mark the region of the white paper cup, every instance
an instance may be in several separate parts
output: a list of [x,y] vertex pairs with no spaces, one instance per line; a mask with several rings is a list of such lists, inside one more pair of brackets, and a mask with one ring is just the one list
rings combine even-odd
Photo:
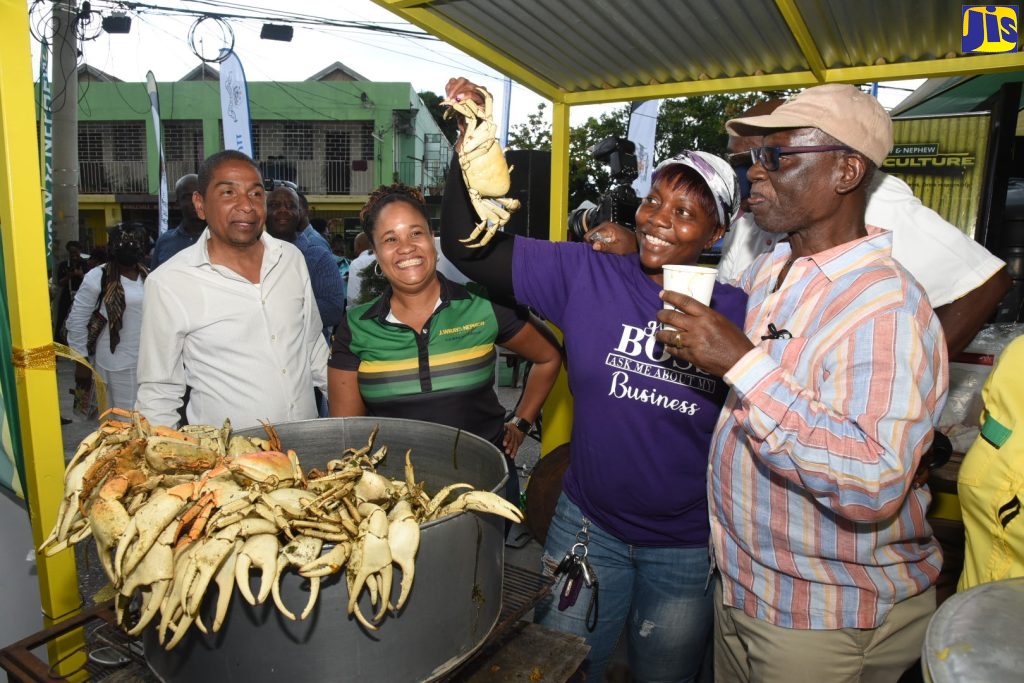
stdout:
[[[664,265],[663,270],[663,289],[684,294],[706,305],[710,305],[714,285],[717,278],[717,269],[708,267],[687,265]],[[673,306],[665,302],[664,308],[675,310]],[[668,325],[665,325],[665,329],[675,329]]]

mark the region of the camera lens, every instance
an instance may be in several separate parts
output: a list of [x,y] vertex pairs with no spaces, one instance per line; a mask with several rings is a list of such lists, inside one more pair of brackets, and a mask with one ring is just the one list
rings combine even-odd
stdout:
[[584,241],[584,234],[587,232],[590,221],[590,214],[593,209],[579,208],[570,212],[567,223],[567,228],[568,236],[571,241],[580,242]]

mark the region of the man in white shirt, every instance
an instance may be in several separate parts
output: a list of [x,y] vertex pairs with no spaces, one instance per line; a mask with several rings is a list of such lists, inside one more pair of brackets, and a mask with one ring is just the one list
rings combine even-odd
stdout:
[[292,245],[265,234],[266,198],[261,172],[249,157],[231,149],[210,156],[200,169],[198,191],[192,196],[197,213],[208,225],[196,244],[176,254],[149,277],[145,291],[138,371],[139,387],[136,408],[154,424],[177,425],[185,387],[191,388],[186,414],[189,423],[219,425],[228,417],[236,429],[257,426],[262,419],[272,423],[317,417],[313,387],[326,391],[326,365],[328,351],[303,255]]

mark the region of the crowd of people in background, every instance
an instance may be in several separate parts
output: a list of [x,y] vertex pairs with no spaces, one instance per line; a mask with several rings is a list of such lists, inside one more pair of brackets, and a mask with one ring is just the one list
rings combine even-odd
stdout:
[[[365,415],[419,419],[465,429],[493,443],[510,470],[564,363],[574,400],[570,462],[545,543],[541,570],[563,587],[567,566],[595,579],[570,600],[556,590],[537,604],[536,621],[587,640],[586,676],[600,681],[620,637],[628,644],[630,674],[638,680],[800,680],[810,666],[823,681],[894,681],[915,663],[935,604],[943,553],[926,520],[931,493],[922,483],[949,385],[948,360],[967,346],[1011,285],[1005,264],[919,202],[904,183],[878,170],[893,145],[889,116],[874,99],[849,85],[826,85],[759,106],[728,122],[728,156],[686,149],[658,164],[636,214],[636,231],[612,224],[595,226],[582,243],[552,242],[498,232],[484,250],[464,243],[477,224],[457,152],[444,191],[439,235],[418,189],[399,184],[377,187],[360,213],[361,230],[350,244],[336,222],[310,216],[308,198],[292,183],[265,179],[253,159],[232,150],[216,153],[174,185],[179,224],[157,237],[132,223],[108,229],[106,248],[68,242],[50,277],[55,336],[90,362],[76,368],[76,392],[102,378],[112,407],[138,411],[157,425],[232,423],[235,428],[320,417]],[[969,454],[961,483],[969,529],[962,589],[1024,568],[1020,530],[984,512],[1006,478],[997,450],[1011,441],[1021,402],[1016,373],[1023,348],[1015,342],[985,388],[982,437]],[[664,289],[663,266],[692,264],[725,236],[719,279],[707,305]],[[494,393],[497,344],[532,363],[519,404],[508,414]],[[462,78],[448,82],[447,99],[479,98],[477,86]],[[519,478],[512,474],[505,496],[519,504]],[[993,554],[1007,571],[991,572]],[[562,330],[561,343],[544,321]]]

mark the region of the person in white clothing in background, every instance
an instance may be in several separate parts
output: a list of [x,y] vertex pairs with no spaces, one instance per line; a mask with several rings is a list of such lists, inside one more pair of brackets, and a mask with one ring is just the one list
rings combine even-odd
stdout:
[[[88,359],[107,387],[108,406],[129,410],[135,407],[137,386],[136,371],[139,350],[144,284],[149,271],[143,266],[144,250],[142,246],[148,239],[143,229],[117,227],[112,229],[108,239],[110,262],[87,271],[77,292],[66,321],[68,344],[72,349]],[[76,382],[87,386],[92,374],[86,366],[77,363],[75,370]],[[94,319],[94,332],[90,340],[90,319]],[[96,311],[103,318],[93,316]]]
[[[951,359],[966,347],[991,315],[1012,284],[1005,263],[922,203],[907,184],[898,178],[878,170],[869,186],[865,223],[889,230],[893,233],[892,257],[911,273],[925,291],[942,325]],[[743,211],[732,224],[722,246],[722,259],[718,266],[720,281],[735,284],[757,256],[771,250],[784,235],[771,235],[756,225],[752,214]],[[760,136],[730,136],[728,144],[729,159],[740,180],[744,210],[749,187],[745,172],[751,165],[749,150],[762,144]],[[783,104],[785,100],[773,100],[756,105],[742,116],[768,115]]]

